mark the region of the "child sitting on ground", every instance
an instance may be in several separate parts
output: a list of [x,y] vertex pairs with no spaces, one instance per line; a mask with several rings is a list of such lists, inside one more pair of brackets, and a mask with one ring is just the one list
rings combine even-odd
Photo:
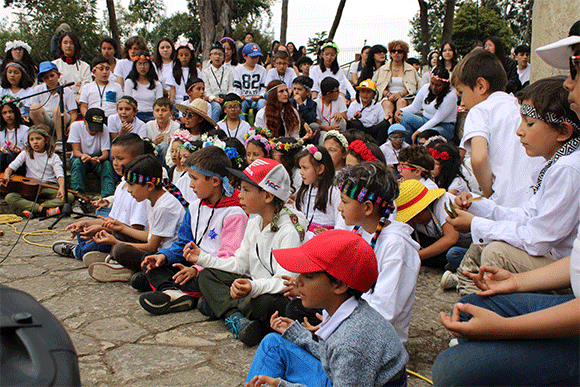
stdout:
[[339,99],[339,83],[334,77],[325,77],[320,83],[321,94],[316,101],[317,105],[317,119],[316,121],[322,131],[336,130],[343,131],[347,128],[347,109],[344,97]]
[[191,180],[188,170],[187,160],[193,153],[202,148],[202,144],[200,140],[196,140],[191,142],[186,142],[178,146],[178,161],[180,168],[179,172],[176,167],[173,172],[174,174],[180,176],[175,183],[175,185],[184,195],[187,201],[191,203],[197,199],[197,197],[194,192],[190,189]]
[[124,96],[117,101],[117,113],[111,115],[107,121],[107,125],[111,139],[111,141],[121,134],[130,133],[134,133],[143,138],[147,137],[147,128],[145,123],[139,119],[136,115],[138,111],[137,102],[133,97],[128,96]]
[[567,92],[562,86],[564,77],[551,77],[535,82],[522,91],[520,97],[522,104],[520,112],[522,121],[516,133],[529,157],[543,158],[545,162],[542,168],[533,172],[537,179],[533,187],[534,195],[527,201],[521,200],[519,207],[504,207],[485,199],[471,204],[466,201],[472,197],[471,193],[463,193],[454,200],[459,209],[457,218],[448,220],[459,232],[471,232],[473,243],[463,259],[457,271],[459,282],[458,289],[462,295],[469,294],[478,289],[463,272],[478,273],[480,265],[500,267],[515,273],[526,271],[545,266],[570,254],[580,221],[580,209],[576,203],[570,204],[570,198],[577,198],[580,194],[580,121],[575,113],[571,110]]
[[269,157],[272,146],[269,141],[270,137],[271,137],[269,129],[263,128],[255,127],[248,132],[245,136],[246,152],[246,157],[248,165],[251,164],[256,160],[260,158],[265,158]]
[[445,143],[433,147],[429,147],[428,150],[434,160],[435,164],[432,174],[438,187],[446,189],[449,193],[455,196],[463,192],[469,192],[469,188],[466,180],[462,172],[461,167],[462,167],[460,154],[456,146],[450,143]]
[[[27,140],[27,126],[23,125],[23,120],[15,98],[9,95],[5,95],[0,98],[0,171],[4,171],[8,166],[12,162],[25,147]],[[21,166],[16,173],[21,175],[25,173],[25,166]]]
[[228,137],[235,137],[243,143],[245,143],[244,137],[248,132],[251,129],[248,123],[240,118],[242,100],[236,93],[228,93],[223,99],[223,108],[226,115],[218,124],[218,128],[224,131]]
[[408,147],[404,148],[399,151],[398,159],[399,159],[398,171],[401,175],[400,183],[401,182],[412,179],[417,180],[430,190],[439,188],[433,180],[432,172],[435,167],[435,161],[428,151],[427,148],[419,145],[413,145]]
[[242,50],[242,55],[245,61],[242,65],[238,65],[234,70],[233,75],[233,92],[239,95],[242,100],[242,113],[245,121],[249,121],[247,116],[250,109],[254,109],[254,114],[265,106],[266,102],[264,98],[266,91],[266,86],[265,79],[267,74],[265,68],[258,64],[259,58],[262,54],[259,46],[255,43],[247,43]]
[[[161,164],[154,155],[148,154],[137,157],[123,167],[123,175],[127,185],[127,191],[138,203],[145,202],[147,212],[148,230],[137,230],[115,219],[107,219],[103,225],[104,229],[95,234],[93,239],[96,243],[111,245],[110,257],[118,263],[93,261],[89,266],[89,275],[99,282],[129,281],[135,272],[140,271],[142,258],[145,254],[157,251],[160,248],[167,248],[176,240],[180,222],[185,210],[179,199],[165,189],[169,181],[164,181]],[[124,243],[106,231],[113,231],[129,236],[139,242],[133,243]]]
[[293,80],[293,106],[297,109],[300,114],[301,122],[299,135],[302,139],[307,131],[304,125],[308,125],[313,134],[310,142],[316,145],[321,141],[320,134],[320,128],[316,121],[317,115],[316,111],[317,109],[317,104],[312,99],[310,95],[313,84],[312,79],[307,76],[300,75]]
[[290,190],[290,178],[282,165],[271,159],[258,159],[242,172],[229,168],[230,173],[242,180],[241,185],[240,202],[246,213],[259,215],[249,221],[240,247],[233,256],[226,258],[216,257],[204,252],[193,242],[189,242],[184,249],[184,256],[189,262],[197,264],[205,268],[199,275],[199,286],[207,305],[200,305],[199,309],[202,314],[226,319],[226,324],[237,338],[248,346],[256,345],[267,332],[270,316],[276,311],[283,314],[289,299],[283,296],[284,286],[281,275],[293,275],[281,267],[271,254],[273,249],[299,246],[305,238],[306,221],[300,212],[295,213],[286,206]]
[[115,183],[112,166],[109,160],[110,142],[107,126],[103,124],[106,120],[103,110],[96,108],[90,108],[85,113],[83,121],[77,121],[72,124],[70,134],[67,142],[72,145],[71,170],[71,189],[85,194],[85,178],[88,173],[92,172],[100,177],[101,189],[101,196],[104,198],[114,194],[115,190]]
[[232,92],[233,88],[233,73],[231,68],[224,65],[225,51],[224,47],[220,42],[216,42],[211,46],[209,54],[210,62],[207,67],[203,70],[203,75],[207,83],[208,100],[211,104],[211,116],[214,121],[219,121],[223,111],[225,95]]
[[[42,203],[37,204],[34,197],[28,198],[17,192],[11,192],[6,195],[5,199],[7,203],[21,211],[27,217],[31,217],[36,214],[49,216],[58,214],[62,205],[66,188],[64,184],[64,175],[60,158],[54,152],[54,147],[46,125],[35,125],[28,130],[28,141],[25,147],[4,171],[4,176],[1,181],[2,185],[6,186],[12,174],[22,166],[26,164],[26,177],[40,180],[44,183],[58,183],[58,189],[43,187],[38,196]],[[73,194],[68,194],[68,202],[71,203],[74,199]]]
[[116,113],[117,107],[117,103],[123,94],[122,86],[117,83],[109,81],[110,71],[110,67],[108,59],[102,56],[94,58],[91,64],[92,74],[96,77],[94,81],[86,84],[82,87],[79,98],[80,110],[82,117],[86,114],[87,110],[91,108],[99,108],[103,110],[107,118]]
[[270,69],[267,73],[266,78],[264,84],[267,85],[273,80],[279,80],[283,81],[286,85],[290,94],[292,94],[293,88],[293,80],[297,77],[296,73],[292,67],[289,67],[290,58],[289,57],[288,52],[280,50],[275,54],[273,60],[274,68]]
[[270,152],[270,157],[283,165],[291,178],[291,198],[295,198],[296,193],[302,184],[302,178],[300,174],[300,169],[296,164],[295,160],[297,155],[303,148],[303,141],[290,137],[282,137],[270,141],[272,148]]
[[139,302],[144,309],[153,314],[163,314],[188,310],[195,307],[201,294],[198,283],[199,267],[192,266],[183,259],[183,251],[186,244],[192,240],[205,252],[217,257],[224,258],[232,256],[240,246],[246,227],[248,218],[241,207],[238,197],[239,191],[232,188],[229,184],[229,173],[227,169],[232,165],[225,152],[216,146],[209,146],[197,151],[187,159],[187,170],[191,177],[191,188],[199,199],[189,204],[189,209],[184,215],[175,241],[170,245],[159,250],[156,254],[145,257],[141,265],[146,272],[138,275],[144,275],[151,287],[139,297]]
[[370,245],[357,234],[343,230],[331,230],[321,234],[297,248],[272,251],[275,259],[287,270],[301,273],[296,280],[305,307],[324,309],[322,326],[313,334],[298,322],[274,314],[271,318],[271,327],[277,332],[266,336],[258,348],[246,380],[248,386],[281,386],[285,385],[300,386],[356,385],[365,386],[406,386],[408,380],[404,369],[409,357],[391,324],[375,310],[361,297],[363,293],[371,291],[378,278],[377,259]]
[[153,105],[153,115],[155,119],[146,123],[147,133],[147,137],[151,139],[155,147],[158,156],[164,167],[168,167],[165,160],[171,136],[179,129],[179,125],[176,121],[172,120],[173,103],[167,98],[157,98]]
[[[94,234],[104,229],[103,224],[106,219],[81,220],[66,226],[65,231],[71,231],[71,238],[77,237],[77,244],[64,240],[55,241],[52,245],[52,250],[59,255],[80,260],[87,256],[87,262],[103,261],[112,247],[106,244],[99,244],[93,241]],[[127,190],[128,186],[126,182],[122,181],[115,190],[112,208],[108,218],[115,219],[138,230],[144,230],[148,225],[147,219],[146,202],[137,202]],[[123,175],[123,166],[142,154],[150,153],[154,150],[135,133],[127,133],[120,136],[114,140],[111,146],[112,166],[116,173],[121,176]],[[113,231],[113,235],[118,239],[129,242],[138,242],[135,239]],[[99,205],[109,205],[107,199],[102,199],[103,203]]]

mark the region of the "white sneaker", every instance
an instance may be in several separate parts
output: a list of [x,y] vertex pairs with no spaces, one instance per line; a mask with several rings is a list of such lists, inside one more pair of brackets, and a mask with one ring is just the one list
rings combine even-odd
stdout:
[[98,262],[106,262],[106,258],[109,256],[108,253],[97,251],[90,251],[92,252],[88,252],[83,255],[82,259],[86,266],[88,267],[92,264]]
[[446,290],[447,289],[452,289],[457,287],[458,283],[458,278],[456,274],[448,270],[446,271],[445,271],[441,278],[440,285],[441,288]]
[[456,338],[449,340],[449,348],[453,347],[459,344],[458,339]]
[[57,140],[55,143],[55,152],[62,153],[63,151],[63,142],[61,140]]
[[127,268],[119,264],[114,264],[102,262],[97,262],[90,265],[88,269],[89,275],[96,280],[100,282],[130,282],[134,272]]

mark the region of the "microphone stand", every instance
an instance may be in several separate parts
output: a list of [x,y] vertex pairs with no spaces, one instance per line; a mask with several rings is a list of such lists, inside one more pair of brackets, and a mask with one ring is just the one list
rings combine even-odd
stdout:
[[96,216],[79,212],[73,211],[72,206],[68,199],[68,189],[69,185],[67,173],[66,150],[66,143],[64,143],[64,139],[66,138],[65,131],[64,108],[64,87],[74,86],[75,82],[70,82],[63,85],[60,85],[48,90],[39,92],[19,99],[20,100],[26,99],[38,95],[54,91],[56,91],[59,95],[60,126],[62,139],[63,139],[63,151],[61,156],[63,167],[65,194],[63,199],[64,203],[60,214],[50,216],[47,218],[58,217],[48,228],[50,230],[61,220],[66,217],[70,216],[73,214],[78,216],[76,218],[86,216],[96,218]]

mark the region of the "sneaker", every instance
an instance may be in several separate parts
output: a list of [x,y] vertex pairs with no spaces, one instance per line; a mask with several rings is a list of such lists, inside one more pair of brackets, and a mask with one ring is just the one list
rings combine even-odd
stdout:
[[97,251],[90,251],[92,252],[88,252],[83,255],[82,259],[86,266],[88,267],[92,264],[98,262],[105,262],[107,257],[108,257],[108,253]]
[[47,209],[45,213],[47,217],[60,214],[61,213],[61,209],[58,207],[53,207],[55,208],[51,208]]
[[235,312],[229,317],[225,319],[225,324],[232,333],[234,338],[238,339],[248,346],[254,346],[258,344],[267,333],[267,327],[261,322],[257,320],[251,320],[246,317],[240,312]]
[[72,243],[69,241],[60,240],[53,243],[51,247],[54,252],[59,255],[62,256],[76,259],[76,256],[74,255],[74,251],[77,246],[77,244]]
[[203,296],[199,298],[198,307],[198,311],[203,315],[210,318],[211,319],[217,319],[217,317]]
[[451,271],[447,270],[448,271],[445,271],[441,278],[440,285],[441,288],[446,290],[447,289],[452,289],[457,287],[458,283],[458,278],[456,274]]
[[88,272],[91,277],[100,282],[129,282],[133,276],[133,272],[129,269],[119,264],[115,264],[103,262],[97,262],[90,265],[88,269]]
[[449,348],[453,347],[459,344],[458,339],[456,338],[449,340]]
[[64,152],[63,151],[63,142],[61,140],[57,140],[55,143],[55,152],[60,153]]
[[139,300],[140,305],[147,311],[156,315],[185,311],[195,308],[197,299],[187,294],[180,290],[174,289],[168,289],[163,291],[149,291],[140,295]]
[[131,286],[135,289],[141,292],[147,292],[152,290],[151,286],[145,274],[145,272],[141,271],[139,271],[134,274],[131,279]]

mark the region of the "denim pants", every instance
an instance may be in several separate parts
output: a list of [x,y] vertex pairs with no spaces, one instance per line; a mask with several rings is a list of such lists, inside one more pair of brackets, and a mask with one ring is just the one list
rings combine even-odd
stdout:
[[72,157],[70,161],[71,163],[71,188],[82,193],[85,193],[85,184],[84,179],[86,176],[91,171],[100,177],[101,181],[101,196],[105,197],[113,195],[115,191],[115,181],[113,168],[111,162],[107,159],[98,164],[93,165],[90,161],[83,163],[80,158]]
[[[411,137],[414,132],[430,120],[424,117],[420,117],[414,114],[408,113],[403,112],[401,116],[402,121],[401,124],[410,132],[405,136],[405,141],[411,144]],[[438,132],[448,140],[450,140],[454,137],[455,129],[455,123],[440,123],[431,129]]]
[[252,100],[250,96],[246,96],[246,98],[242,103],[242,118],[246,121],[248,121],[246,112],[247,113],[249,109],[253,109],[254,111],[254,115],[256,115],[258,111],[264,107],[266,103],[266,99],[262,98],[255,102],[253,101]]
[[223,110],[222,105],[217,102],[213,101],[211,103],[211,117],[216,123],[220,121],[220,118],[223,112]]
[[456,271],[458,267],[459,267],[464,256],[468,249],[466,248],[454,246],[455,247],[452,247],[447,251],[446,256],[447,261],[452,268],[452,271]]
[[142,112],[140,111],[136,114],[137,118],[138,118],[145,123],[155,119],[153,115],[153,112]]
[[[434,386],[484,385],[488,386],[571,385],[580,386],[579,365],[579,337],[533,340],[472,341],[459,339],[460,344],[441,352],[432,366]],[[574,299],[574,295],[560,295],[521,293],[483,297],[473,294],[463,297],[460,302],[476,305],[492,311],[504,317],[512,317],[530,313],[564,303]],[[469,314],[462,313],[460,319],[464,321],[470,318]]]
[[255,375],[263,375],[275,378],[281,378],[292,383],[296,383],[312,387],[333,386],[323,369],[320,360],[299,346],[285,339],[279,333],[271,333],[266,335],[260,344],[252,362],[247,378],[246,382],[249,382]]

